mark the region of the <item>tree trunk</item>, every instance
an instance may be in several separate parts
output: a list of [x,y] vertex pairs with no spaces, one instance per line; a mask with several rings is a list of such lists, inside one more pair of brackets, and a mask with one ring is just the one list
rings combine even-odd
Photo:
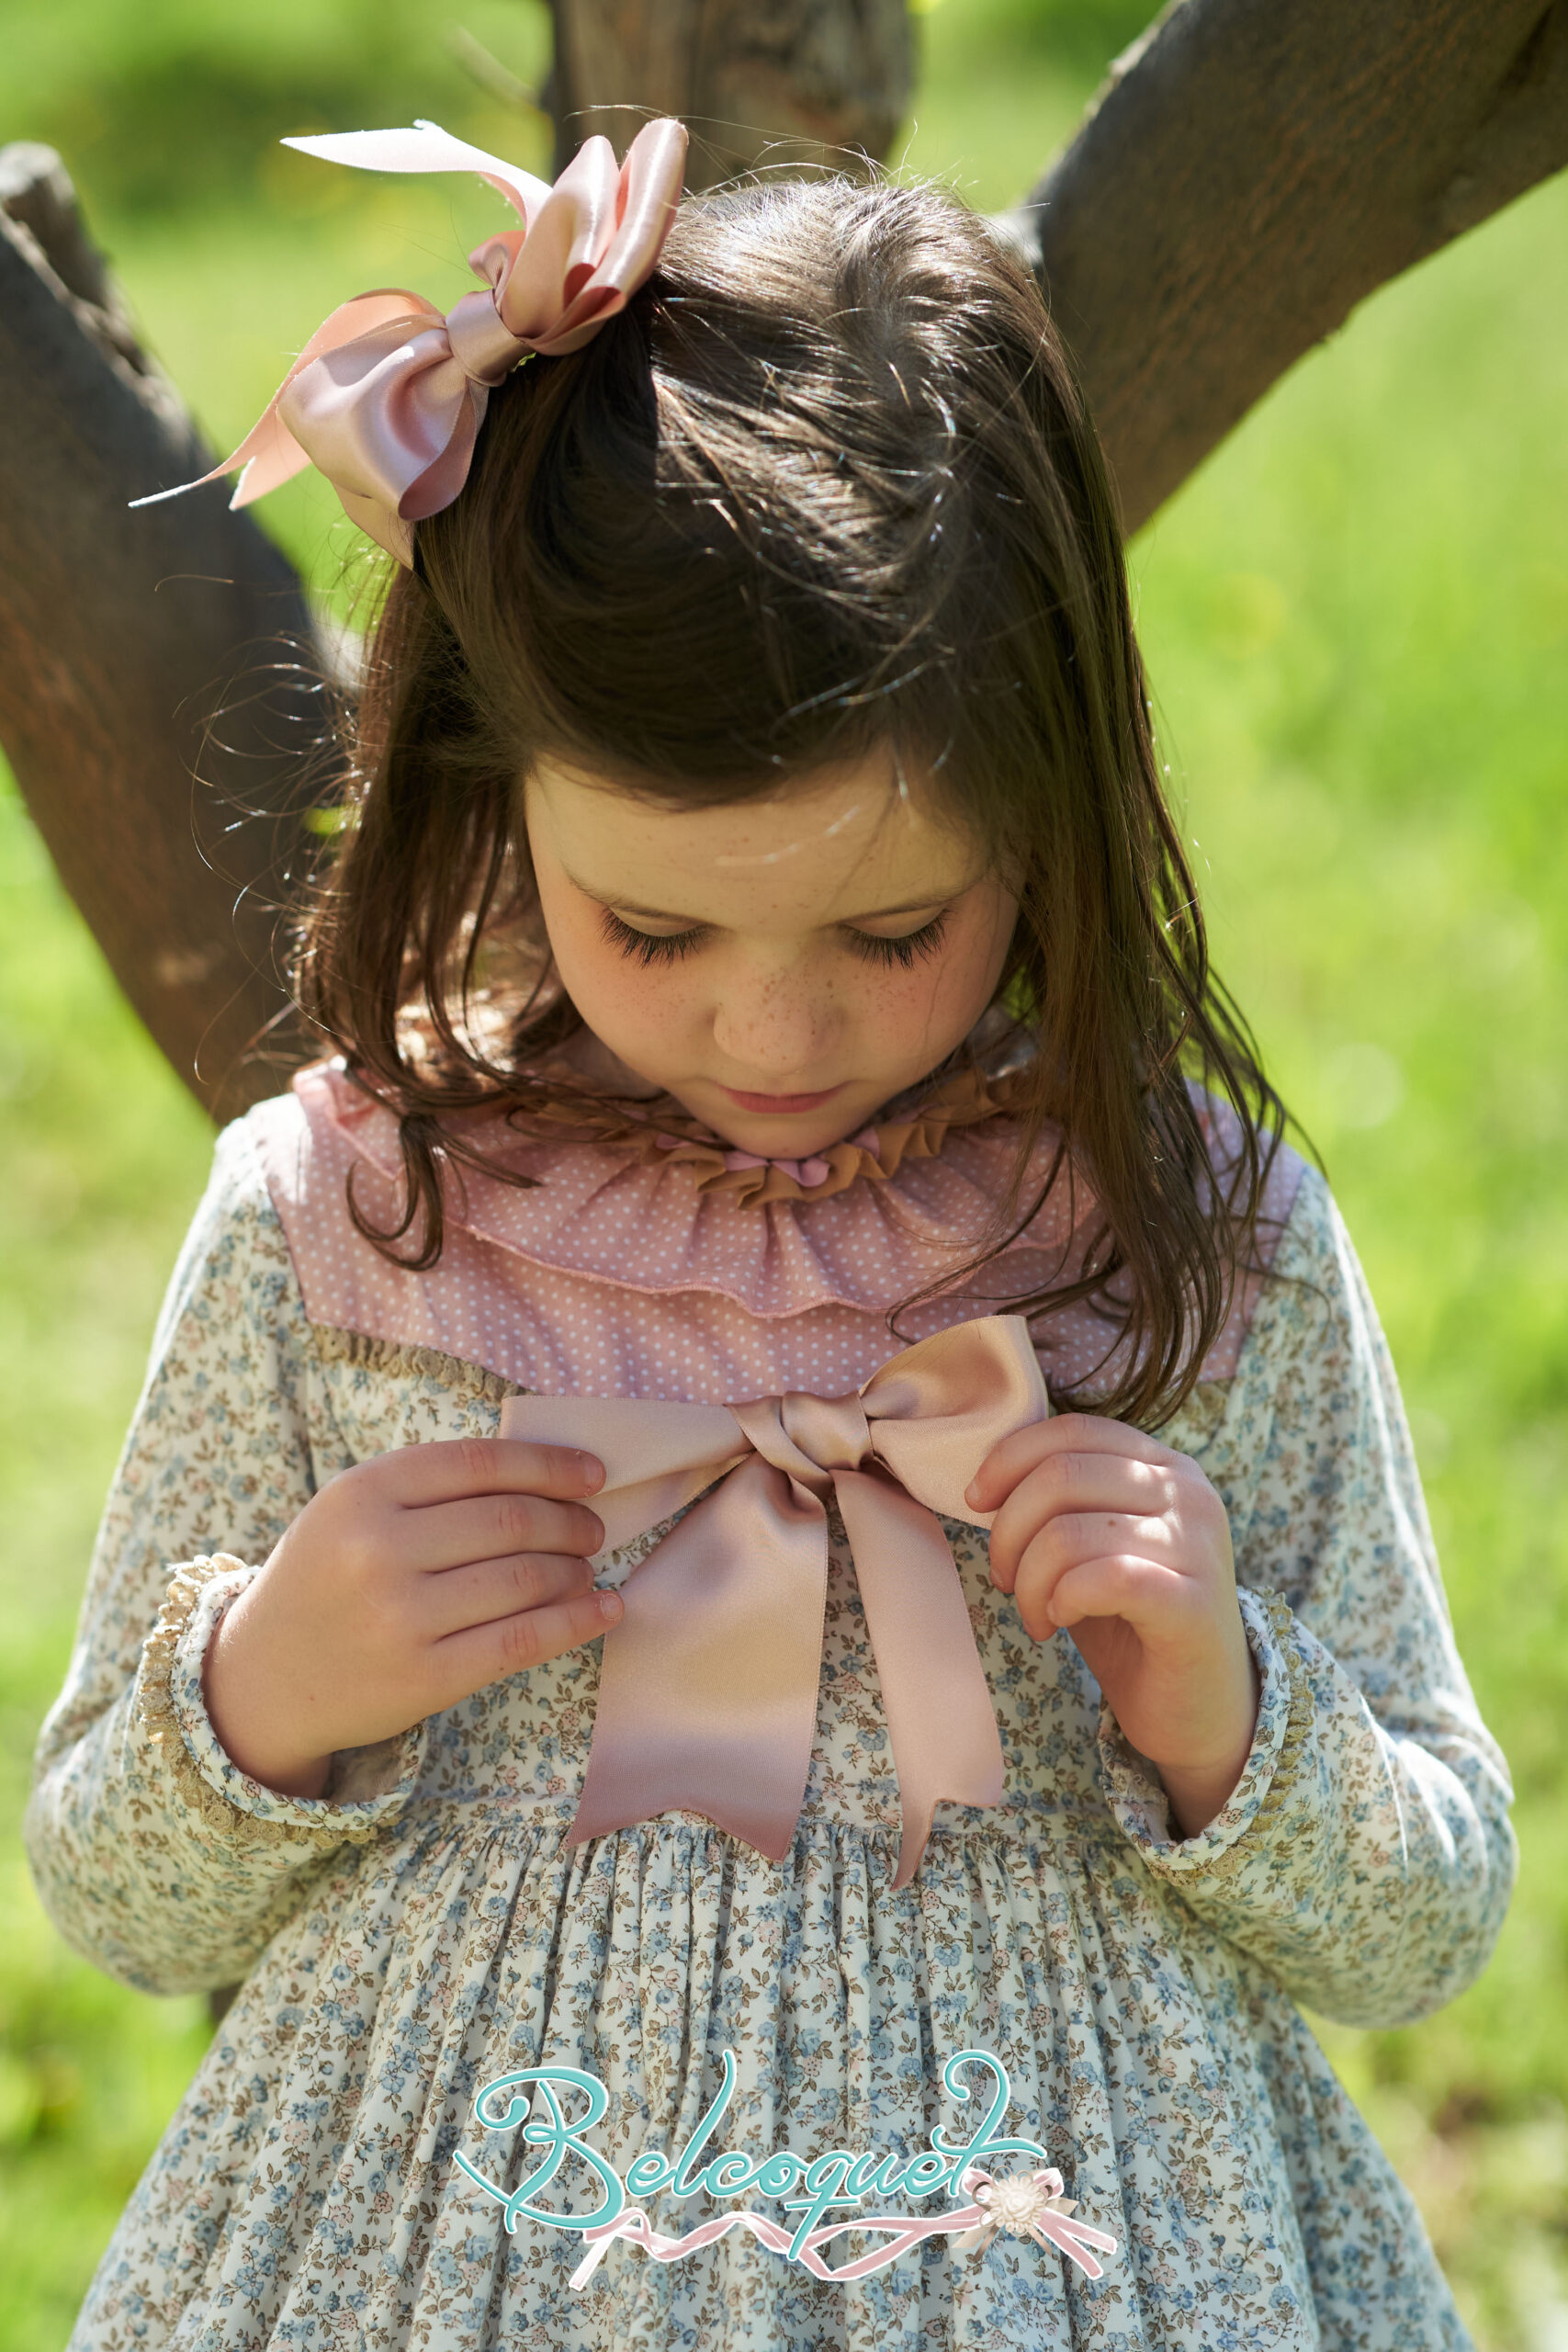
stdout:
[[[273,1091],[307,1043],[288,1023],[272,955],[275,905],[288,900],[311,779],[298,748],[318,731],[320,701],[285,669],[257,676],[257,641],[309,641],[306,603],[286,561],[219,487],[131,515],[125,503],[152,484],[196,477],[211,462],[175,392],[141,353],[48,150],[11,148],[0,162],[0,738],[65,880],[132,1001],[182,1077],[217,1114]],[[1079,134],[1004,227],[1028,252],[1077,357],[1131,529],[1142,524],[1288,367],[1372,290],[1568,161],[1568,0],[1178,0],[1119,63]],[[886,155],[908,98],[910,47],[901,0],[558,0],[554,105],[565,153],[590,129],[606,128],[622,147],[646,111],[673,111],[692,124],[694,187],[741,166]],[[264,1048],[242,1058],[247,1041],[278,1021]]]
[[122,303],[83,231],[68,180],[49,149],[11,147],[0,154],[0,740],[61,874],[136,1010],[183,1079],[220,1117],[276,1087],[304,1042],[288,1028],[241,1059],[286,1007],[273,957],[274,906],[288,894],[288,851],[310,838],[299,826],[300,739],[311,731],[321,697],[292,691],[288,669],[263,675],[256,664],[290,662],[289,642],[310,644],[310,614],[290,565],[250,520],[227,513],[227,489],[217,485],[170,505],[127,512],[149,486],[198,477],[212,462],[173,388],[140,350]]
[[913,42],[905,0],[553,0],[555,58],[549,95],[558,130],[558,171],[587,135],[602,130],[622,150],[648,115],[677,114],[692,132],[686,185],[696,191],[750,167],[864,169],[864,158],[884,160],[908,111],[913,86]]

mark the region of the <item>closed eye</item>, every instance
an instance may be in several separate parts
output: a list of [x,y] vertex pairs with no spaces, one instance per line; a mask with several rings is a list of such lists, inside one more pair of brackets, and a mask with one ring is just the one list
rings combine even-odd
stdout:
[[847,933],[854,952],[866,962],[908,969],[917,962],[934,954],[941,945],[947,925],[946,910],[915,931],[900,936],[881,936],[851,930]]
[[[705,926],[695,926],[672,933],[651,933],[637,929],[606,907],[601,909],[602,927],[606,941],[625,956],[645,967],[676,964],[693,951],[705,935]],[[944,910],[913,932],[900,936],[883,936],[843,926],[844,935],[852,952],[867,964],[907,969],[938,951],[945,933],[948,910]]]
[[701,926],[669,934],[648,933],[631,926],[605,907],[602,910],[602,922],[604,938],[623,954],[645,966],[676,963],[691,952],[704,933]]

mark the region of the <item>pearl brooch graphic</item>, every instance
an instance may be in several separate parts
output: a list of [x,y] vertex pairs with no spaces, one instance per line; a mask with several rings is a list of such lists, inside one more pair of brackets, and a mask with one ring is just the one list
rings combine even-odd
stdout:
[[[1039,2245],[1062,2245],[1093,2276],[1100,2275],[1076,2248],[1066,2243],[1067,2235],[1052,2229],[1046,2216],[1066,2218],[1076,2212],[1076,2200],[1065,2198],[1063,2177],[1053,2168],[1032,2173],[1013,2173],[982,2182],[974,2189],[975,2201],[985,2209],[987,2219],[978,2232],[971,2251],[983,2255],[999,2233],[1019,2239],[1032,2238]],[[1076,2238],[1084,2226],[1078,2223],[1070,2234]]]

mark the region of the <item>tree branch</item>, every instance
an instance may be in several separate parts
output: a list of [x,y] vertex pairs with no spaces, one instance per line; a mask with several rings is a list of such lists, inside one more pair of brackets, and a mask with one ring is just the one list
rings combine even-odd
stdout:
[[1118,62],[1078,134],[1005,224],[1025,247],[1077,360],[1133,530],[1157,508],[1298,357],[1341,324],[1366,296],[1568,163],[1568,0],[1178,0]]

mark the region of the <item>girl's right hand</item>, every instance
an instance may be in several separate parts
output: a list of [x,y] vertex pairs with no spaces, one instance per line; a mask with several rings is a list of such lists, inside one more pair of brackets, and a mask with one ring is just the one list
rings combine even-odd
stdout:
[[553,1657],[605,1632],[624,1612],[618,1595],[592,1590],[591,1557],[604,1542],[601,1521],[579,1499],[603,1485],[604,1469],[593,1456],[565,1447],[479,1439],[410,1445],[371,1459],[334,1477],[313,1497],[220,1622],[204,1661],[204,1695],[216,1736],[238,1768],[279,1793],[308,1799],[323,1793],[334,1752],[390,1738],[493,1681]]

